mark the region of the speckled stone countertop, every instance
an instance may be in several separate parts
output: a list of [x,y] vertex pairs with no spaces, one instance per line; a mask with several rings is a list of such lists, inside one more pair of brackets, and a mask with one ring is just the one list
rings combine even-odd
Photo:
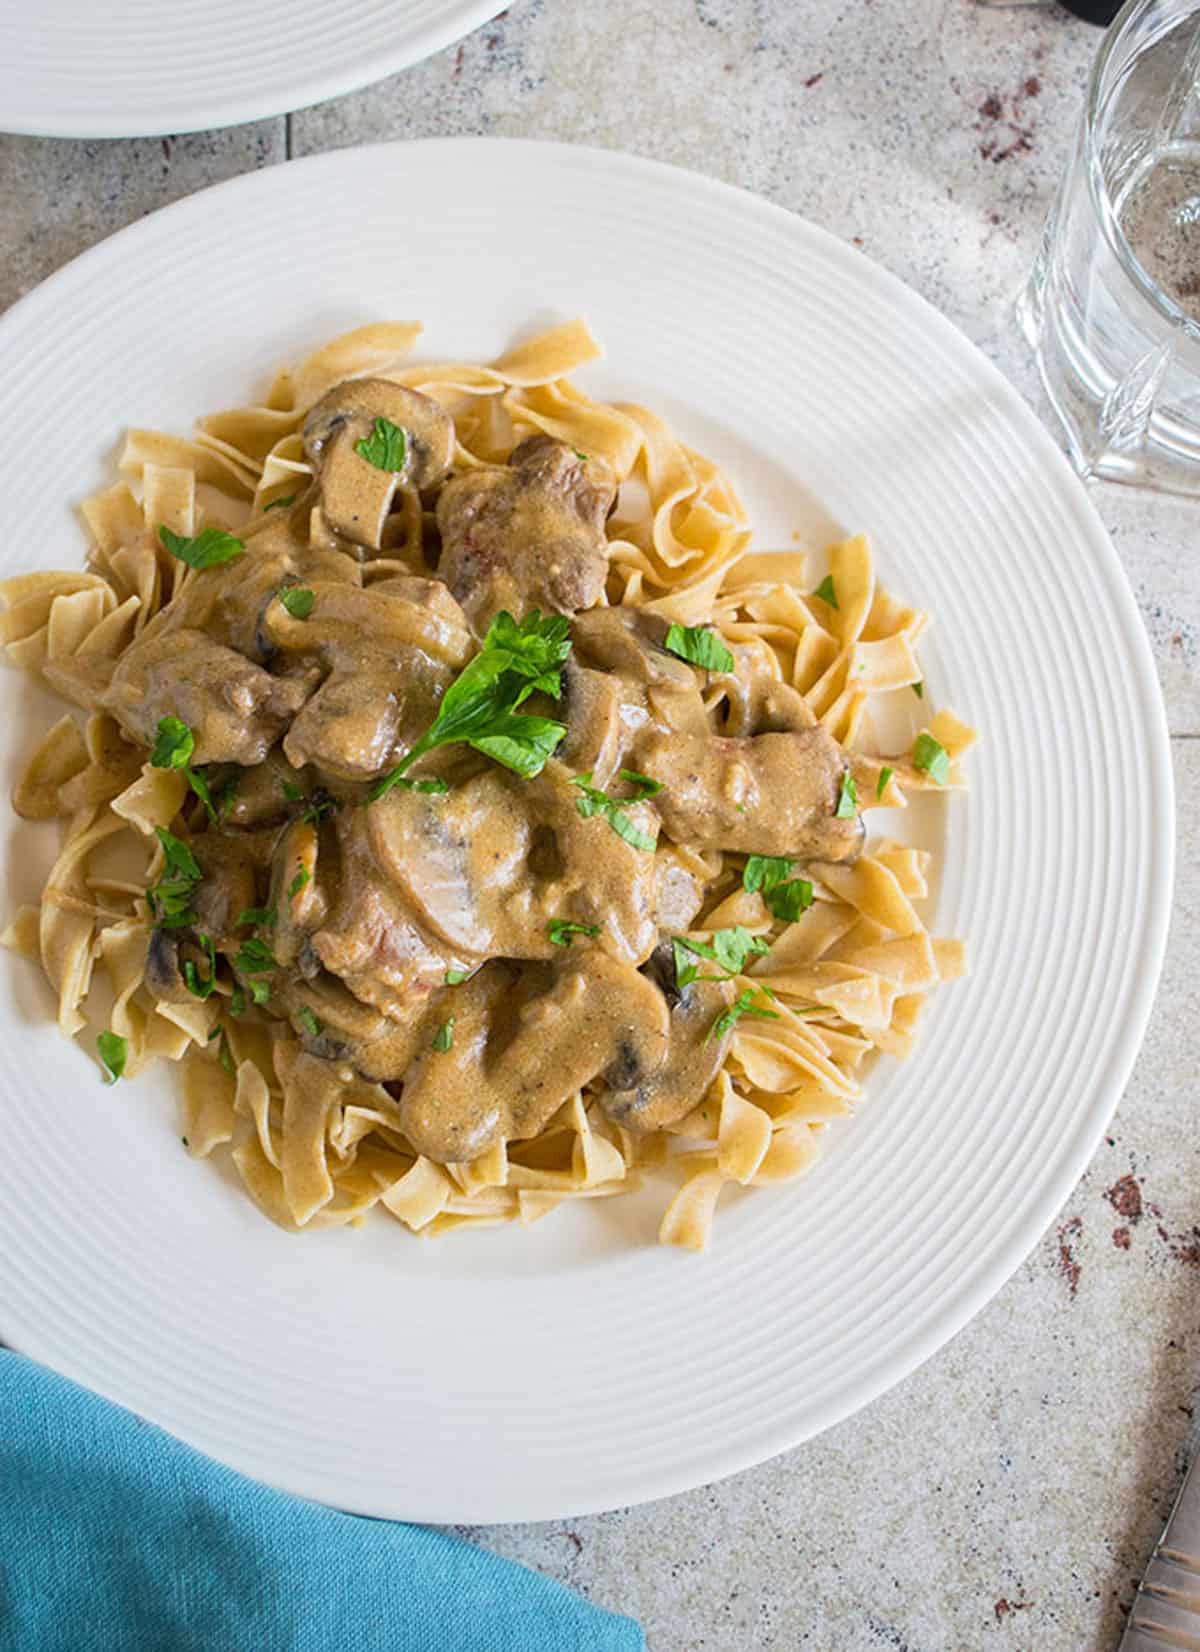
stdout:
[[[1200,1014],[1200,505],[1100,487],[1092,495],[1118,546],[1154,645],[1174,740],[1180,831],[1179,877],[1170,952],[1146,1044],[1110,1133],[1049,1233],[990,1307],[913,1377],[855,1418],[801,1449],[729,1481],[657,1504],[562,1524],[465,1530],[465,1535],[643,1619],[653,1652],[812,1648],[817,1652],[972,1652],[976,1648],[1100,1652],[1117,1644],[1134,1584],[1167,1512],[1191,1446],[1200,1357],[1200,1133],[1195,1128],[1195,1040]],[[523,0],[488,26],[419,67],[357,95],[269,122],[182,138],[90,143],[0,137],[0,307],[102,236],[165,202],[238,173],[323,149],[387,138],[473,133],[553,138],[621,148],[710,173],[764,195],[843,236],[919,290],[990,354],[1038,408],[1042,404],[1010,315],[1063,163],[1098,32],[1054,9],[990,9],[962,0]]]

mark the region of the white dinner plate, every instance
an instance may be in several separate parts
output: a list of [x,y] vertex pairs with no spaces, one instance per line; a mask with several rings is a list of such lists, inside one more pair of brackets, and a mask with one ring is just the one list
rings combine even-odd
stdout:
[[298,109],[372,84],[446,47],[501,11],[503,0],[295,0],[35,0],[0,0],[0,130],[60,137],[111,138],[184,133],[252,121]]
[[[538,1519],[603,1509],[689,1488],[769,1457],[847,1416],[914,1369],[977,1311],[1030,1250],[1085,1166],[1118,1099],[1143,1033],[1161,961],[1172,880],[1172,793],[1165,721],[1148,646],[1115,553],[1069,466],[1016,394],[960,334],[895,279],[827,234],[753,197],[687,172],[581,148],[467,139],[343,151],[245,177],[171,206],[115,236],[50,279],[0,321],[1,570],[78,564],[84,546],[71,506],[104,480],[125,422],[186,431],[193,416],[261,392],[275,366],[372,317],[425,318],[424,355],[484,360],[524,332],[582,312],[609,352],[580,378],[589,390],[654,406],[741,482],[763,546],[866,530],[888,585],[935,616],[923,648],[928,696],[979,726],[969,797],[926,799],[909,813],[943,865],[931,927],[968,938],[973,973],[939,992],[910,1063],[880,1062],[859,1115],[831,1129],[820,1165],[798,1184],[724,1197],[707,1257],[653,1246],[661,1193],[560,1212],[542,1223],[418,1243],[383,1215],[361,1229],[290,1236],[270,1226],[233,1182],[182,1150],[171,1074],[105,1088],[87,1053],[59,1039],[37,971],[10,955],[0,960],[0,1336],[260,1480],[356,1511],[437,1521]],[[8,899],[31,898],[55,834],[11,820],[2,835]],[[52,702],[12,675],[0,759],[10,785]]]

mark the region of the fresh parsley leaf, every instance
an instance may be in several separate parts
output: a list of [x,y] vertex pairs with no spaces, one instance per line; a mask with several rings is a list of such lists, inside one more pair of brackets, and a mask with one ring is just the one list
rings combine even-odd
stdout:
[[715,931],[709,943],[684,936],[675,937],[674,944],[697,956],[716,962],[726,974],[731,976],[741,974],[750,956],[765,954],[769,949],[769,943],[762,937],[753,935],[741,925]]
[[910,685],[914,693],[919,699],[923,699],[924,695],[924,684],[922,679],[914,682]]
[[491,720],[487,732],[469,741],[474,749],[500,763],[523,778],[533,778],[540,773],[565,735],[565,727],[556,721],[529,714],[500,712]]
[[152,751],[150,761],[152,766],[163,769],[185,769],[193,754],[195,743],[193,733],[187,724],[177,717],[169,716],[160,719],[157,726],[157,738]]
[[660,794],[664,789],[664,784],[636,771],[621,768],[618,775],[634,788],[631,801],[638,801]]
[[223,1028],[218,1047],[218,1053],[221,1066],[232,1077],[235,1073],[235,1065],[228,1037]]
[[571,946],[573,934],[581,934],[590,938],[600,934],[600,926],[585,924],[563,920],[551,920],[547,925],[547,934],[552,944],[565,947]]
[[210,821],[215,826],[218,822],[218,815],[207,779],[203,774],[189,766],[183,770],[188,785],[202,803]]
[[211,937],[206,935],[198,935],[197,940],[204,952],[207,960],[208,972],[206,976],[200,974],[197,964],[191,959],[185,960],[182,967],[182,972],[185,985],[189,993],[205,1002],[211,995],[216,985],[216,964],[215,945]]
[[754,1002],[756,994],[755,989],[745,989],[734,1004],[715,1020],[707,1035],[709,1040],[720,1039],[735,1026],[738,1020],[743,1016],[771,1019],[779,1019],[778,1012],[757,1007]]
[[288,889],[288,897],[293,900],[311,880],[311,873],[306,865],[300,863]]
[[743,870],[743,888],[749,892],[761,891],[765,893],[783,882],[789,877],[794,863],[788,858],[760,855],[750,855]]
[[195,570],[202,570],[224,564],[243,554],[245,549],[242,541],[226,531],[213,527],[207,528],[195,537],[180,536],[162,524],[159,529],[159,539],[171,555]]
[[813,886],[807,879],[798,879],[776,885],[764,892],[766,903],[773,916],[783,922],[791,923],[797,921],[804,911],[808,910],[813,904]]
[[618,836],[635,848],[645,851],[653,851],[656,846],[656,839],[640,829],[617,800],[609,798],[604,791],[591,786],[589,775],[573,777],[572,784],[580,789],[582,795],[576,798],[576,807],[580,817],[586,820],[598,815],[603,817]]
[[263,974],[275,970],[278,966],[277,961],[268,946],[256,937],[243,942],[234,960],[235,968],[248,975]]
[[296,1018],[310,1037],[318,1037],[321,1031],[321,1024],[312,1009],[306,1005],[301,1005],[296,1012]]
[[882,799],[887,789],[889,782],[895,773],[894,768],[885,765],[880,772],[876,790],[876,800]]
[[336,806],[335,799],[323,789],[319,789],[306,799],[306,807],[300,812],[299,819],[303,822],[317,826],[325,816],[333,811]]
[[293,585],[282,588],[278,593],[279,600],[289,615],[298,620],[307,620],[311,615],[315,599],[313,591],[307,588]]
[[451,1016],[437,1029],[432,1042],[432,1048],[439,1053],[445,1053],[452,1047],[455,1022],[455,1017]]
[[275,499],[264,507],[264,514],[274,509],[285,508],[294,504],[297,496],[292,495]]
[[285,779],[280,779],[280,785],[286,800],[290,802],[296,802],[302,800],[305,796],[302,788]]
[[460,984],[469,977],[470,971],[463,969],[452,968],[446,970],[444,979],[447,986],[454,986]]
[[235,921],[235,927],[249,926],[270,926],[275,924],[277,917],[277,913],[274,907],[249,908],[242,911]]
[[534,715],[517,715],[518,708],[536,690],[558,699],[561,694],[560,666],[570,652],[569,623],[564,616],[543,616],[536,609],[518,624],[508,612],[501,612],[490,627],[483,646],[445,692],[433,723],[393,771],[374,782],[367,799],[374,802],[401,783],[407,770],[427,751],[448,744],[465,743],[527,779],[538,775],[566,733],[564,724]]
[[665,640],[665,648],[684,660],[705,669],[728,673],[734,671],[735,661],[732,652],[714,631],[705,627],[685,627],[674,622],[668,629]]
[[573,450],[576,457],[582,462],[587,463],[589,456],[577,448]]
[[240,1017],[246,1011],[246,994],[240,985],[235,985],[232,990],[229,1007],[231,1016]]
[[220,820],[226,819],[231,810],[237,795],[240,782],[239,772],[235,770],[223,787],[217,801],[217,812]]
[[944,785],[948,777],[950,759],[947,751],[937,739],[926,731],[922,731],[916,738],[913,749],[913,764],[916,769],[928,773],[930,779],[939,785]]
[[[434,795],[445,795],[450,789],[448,782],[440,777],[416,778],[403,777],[396,775],[395,777],[385,776],[390,782],[386,789],[398,788],[416,793]],[[369,802],[374,800],[374,786],[368,796]]]
[[126,1066],[128,1055],[128,1040],[124,1037],[107,1030],[100,1033],[97,1038],[97,1053],[106,1074],[106,1083],[114,1083],[122,1077]]
[[837,804],[835,810],[835,817],[841,819],[853,819],[857,812],[857,792],[856,783],[849,770],[845,770],[842,775]]
[[831,574],[827,574],[815,590],[813,594],[825,602],[836,611],[839,607],[833,578]]
[[258,1006],[263,1006],[267,1004],[270,998],[270,987],[268,982],[261,978],[254,978],[249,982],[251,997],[254,1004]]
[[157,927],[165,929],[185,927],[195,922],[195,915],[191,907],[192,896],[203,875],[189,846],[164,828],[155,826],[155,831],[164,852],[165,861],[163,870],[157,883],[146,893]]
[[151,765],[157,768],[182,771],[190,787],[201,800],[213,824],[217,823],[218,817],[207,781],[201,774],[190,767],[190,760],[195,748],[195,737],[188,725],[178,718],[171,716],[158,720],[157,737],[150,758]]
[[370,435],[355,443],[355,451],[375,468],[389,472],[398,472],[404,468],[407,449],[407,436],[404,430],[383,417],[376,417]]

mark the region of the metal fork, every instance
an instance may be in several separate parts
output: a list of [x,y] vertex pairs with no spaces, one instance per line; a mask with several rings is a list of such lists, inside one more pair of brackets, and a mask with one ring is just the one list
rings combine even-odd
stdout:
[[1161,1652],[1168,1648],[1186,1652],[1200,1652],[1200,1457],[1194,1459],[1187,1473],[1174,1508],[1139,1587],[1119,1652]]

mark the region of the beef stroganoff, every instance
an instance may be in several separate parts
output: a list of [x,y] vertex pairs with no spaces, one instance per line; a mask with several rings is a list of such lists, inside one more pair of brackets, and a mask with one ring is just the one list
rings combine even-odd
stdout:
[[[915,648],[926,618],[882,589],[865,539],[833,544],[815,586],[804,553],[756,551],[732,482],[644,407],[592,401],[569,378],[600,352],[579,321],[537,336],[491,364],[407,365],[421,328],[382,322],[339,338],[275,381],[264,404],[203,417],[193,440],[133,429],[120,459],[125,480],[88,501],[89,571],[21,575],[1,585],[0,635],[9,656],[87,714],[63,716],[37,748],[13,798],[20,816],[57,823],[62,845],[38,906],[18,911],[3,938],[40,963],[58,996],[60,1028],[80,1035],[96,965],[111,985],[111,1006],[95,1047],[111,1082],[162,1056],[181,1065],[188,1150],[201,1157],[228,1145],[248,1192],[288,1229],[358,1222],[377,1204],[420,1234],[546,1215],[567,1200],[617,1196],[653,1175],[672,1176],[661,1239],[702,1249],[724,1184],[771,1185],[809,1167],[825,1123],[853,1109],[871,1053],[908,1054],[928,992],[964,969],[961,943],[929,936],[916,908],[927,892],[928,852],[865,834],[871,809],[904,807],[907,792],[957,790],[971,730],[926,705]],[[905,751],[881,752],[870,721],[875,696],[914,695],[926,721]]]

